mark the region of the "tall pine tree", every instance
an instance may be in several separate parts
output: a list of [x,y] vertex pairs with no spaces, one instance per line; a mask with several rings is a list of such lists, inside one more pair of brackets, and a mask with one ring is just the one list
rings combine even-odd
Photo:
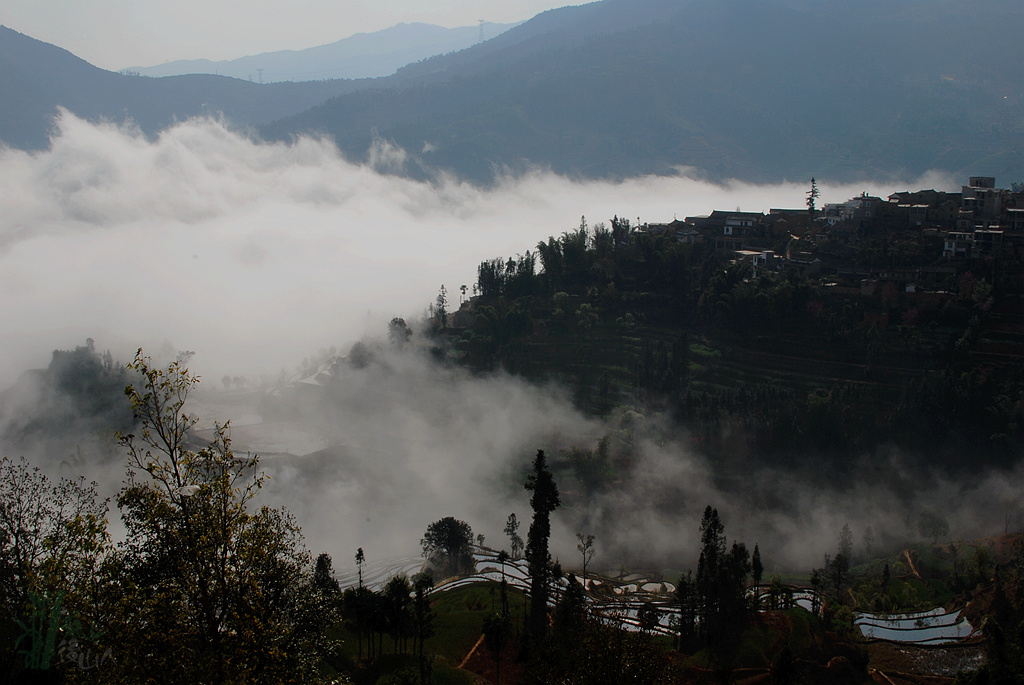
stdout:
[[529,529],[526,551],[529,572],[531,579],[529,624],[530,634],[536,642],[542,641],[545,635],[547,626],[547,603],[551,570],[550,556],[548,545],[551,531],[550,514],[561,505],[558,490],[548,466],[543,450],[538,450],[533,466],[533,472],[527,477],[525,488],[533,493],[531,500],[533,518]]

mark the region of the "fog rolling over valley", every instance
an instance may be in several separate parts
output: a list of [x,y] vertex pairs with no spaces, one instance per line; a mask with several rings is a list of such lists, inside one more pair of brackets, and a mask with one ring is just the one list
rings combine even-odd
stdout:
[[[102,479],[109,494],[119,486],[124,463],[102,428],[33,442],[31,430],[12,440],[9,427],[44,408],[74,413],[79,410],[41,397],[25,370],[46,368],[54,349],[69,350],[89,338],[123,364],[141,347],[165,361],[182,349],[196,352],[188,365],[204,379],[193,397],[203,422],[237,420],[236,448],[266,452],[263,465],[272,478],[261,499],[293,509],[312,549],[348,560],[358,546],[373,556],[416,554],[426,523],[450,515],[464,519],[497,548],[506,544],[500,531],[510,511],[527,521],[530,504],[521,484],[530,459],[539,447],[551,454],[567,505],[554,516],[554,551],[566,565],[576,558],[574,533],[584,529],[598,536],[597,567],[629,564],[693,565],[700,514],[708,503],[720,509],[731,538],[759,544],[770,569],[808,568],[834,547],[838,530],[847,522],[859,538],[870,524],[879,544],[904,540],[908,519],[928,505],[944,512],[956,537],[1001,532],[1006,515],[1019,518],[1020,469],[953,479],[921,469],[895,450],[876,450],[859,458],[862,479],[837,487],[816,471],[813,454],[797,468],[707,461],[685,432],[659,416],[612,414],[602,421],[583,415],[558,383],[536,385],[501,373],[476,375],[436,362],[422,338],[426,310],[444,284],[453,310],[481,260],[526,252],[550,236],[617,215],[655,222],[737,206],[750,211],[803,206],[806,182],[761,186],[733,182],[716,185],[679,175],[636,178],[620,182],[576,182],[539,170],[508,178],[487,190],[446,178],[423,182],[385,173],[405,163],[407,151],[379,141],[369,163],[353,164],[328,143],[310,138],[275,144],[255,142],[208,118],[182,122],[150,140],[130,128],[92,124],[64,112],[47,151],[0,150],[4,210],[0,222],[0,387],[12,388],[3,394],[4,454],[24,453],[56,472],[79,469]],[[561,456],[575,446],[593,449],[603,436],[633,441],[633,457],[609,488],[588,493]],[[958,179],[933,174],[923,178],[820,187],[822,203],[869,192],[884,196],[895,190],[957,187]],[[343,356],[361,339],[371,355],[362,368],[342,363],[332,383],[302,383],[295,367],[329,358],[332,345]],[[413,341],[400,353],[387,342],[388,321],[402,316],[414,330]]]
[[[369,164],[350,164],[330,143],[304,138],[293,144],[258,144],[213,120],[197,119],[176,126],[151,141],[131,129],[91,124],[65,112],[48,151],[30,154],[10,149],[0,151],[0,167],[6,195],[0,231],[4,320],[0,382],[10,384],[21,370],[37,365],[40,330],[64,339],[42,344],[45,350],[92,337],[128,358],[138,345],[154,349],[168,343],[197,351],[195,370],[205,375],[276,375],[322,347],[356,341],[365,332],[382,333],[391,317],[419,318],[444,283],[456,303],[459,285],[473,285],[481,260],[534,250],[537,242],[579,226],[581,214],[598,223],[617,215],[659,221],[709,212],[716,207],[763,211],[772,206],[802,206],[806,182],[761,186],[735,182],[719,185],[677,177],[642,177],[618,183],[573,181],[538,171],[511,178],[487,191],[446,177],[429,184],[382,173],[404,165],[407,151],[379,142]],[[822,187],[822,201],[843,199],[861,192],[885,193],[908,187],[955,187],[956,180],[942,174],[925,178]]]
[[[565,506],[553,519],[553,550],[567,568],[578,563],[575,532],[595,533],[601,554],[594,567],[616,572],[620,567],[673,568],[694,565],[699,549],[698,527],[705,505],[719,508],[734,539],[759,544],[775,571],[807,569],[833,550],[838,531],[847,523],[855,533],[859,555],[865,554],[863,538],[869,525],[873,531],[875,549],[894,548],[908,539],[917,537],[917,516],[923,508],[935,508],[951,522],[951,536],[968,538],[1001,532],[1006,515],[1019,521],[1020,470],[957,481],[915,470],[895,450],[863,456],[863,480],[840,487],[815,475],[813,467],[786,471],[755,463],[720,465],[702,456],[679,426],[650,426],[639,432],[632,461],[607,488],[588,491],[564,456],[575,446],[594,449],[602,436],[612,435],[613,452],[622,446],[621,413],[602,421],[584,417],[574,409],[567,393],[555,386],[536,387],[502,374],[480,378],[433,366],[425,359],[388,352],[364,369],[345,371],[335,387],[298,390],[285,405],[295,412],[295,421],[326,440],[329,446],[303,457],[269,457],[263,464],[271,475],[266,498],[295,510],[310,541],[346,560],[358,546],[379,557],[415,553],[425,523],[450,514],[466,521],[494,548],[509,548],[502,530],[509,512],[529,521],[528,493],[522,487],[530,457],[539,447],[552,457]],[[261,418],[275,421],[270,410]]]
[[80,0],[56,13],[34,0],[0,2],[0,662],[1,682],[161,682],[498,683],[910,682],[1007,683],[1024,671],[1024,73],[1020,68],[1021,0],[989,0],[981,5],[925,0],[599,0],[554,8],[540,0],[397,2],[256,0],[249,3]]

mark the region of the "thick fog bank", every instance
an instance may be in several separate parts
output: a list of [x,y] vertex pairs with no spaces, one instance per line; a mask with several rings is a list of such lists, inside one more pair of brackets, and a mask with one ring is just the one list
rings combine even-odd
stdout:
[[[358,546],[375,555],[414,554],[427,523],[448,514],[465,519],[494,546],[508,546],[500,531],[509,512],[516,511],[526,535],[530,506],[521,482],[536,448],[546,448],[556,462],[561,451],[623,430],[580,415],[558,388],[536,387],[509,377],[473,378],[453,369],[432,367],[423,356],[380,351],[376,362],[310,397],[298,394],[266,396],[222,388],[221,378],[274,379],[290,375],[302,358],[333,345],[342,351],[365,335],[383,337],[389,318],[403,315],[413,324],[444,283],[455,306],[461,285],[473,286],[480,261],[524,252],[548,236],[576,228],[582,214],[592,223],[618,215],[656,223],[727,208],[803,207],[810,179],[770,186],[714,185],[680,176],[579,183],[537,171],[484,190],[441,177],[428,184],[382,173],[402,165],[405,153],[382,143],[365,165],[349,162],[329,143],[305,138],[289,145],[257,143],[210,119],[184,122],[151,141],[130,130],[93,125],[65,113],[57,122],[50,150],[35,154],[0,149],[0,318],[0,387],[10,387],[26,369],[47,367],[53,349],[68,349],[90,338],[125,363],[140,346],[153,353],[195,350],[190,367],[203,377],[204,420],[236,418],[239,446],[271,447],[264,463],[272,478],[264,499],[293,508],[313,548],[347,560]],[[666,428],[655,441],[638,434],[630,463],[607,488],[584,495],[569,474],[564,479],[567,506],[555,515],[555,551],[567,566],[577,559],[574,534],[581,531],[597,534],[597,567],[628,563],[691,564],[704,505],[720,507],[729,538],[760,544],[768,565],[804,568],[832,549],[841,524],[874,528],[877,540],[903,537],[907,519],[928,503],[947,512],[956,534],[988,532],[1004,518],[994,487],[1020,486],[1019,473],[963,486],[932,479],[913,495],[878,485],[837,493],[785,473],[751,470],[742,487],[721,490],[715,467],[694,452],[685,434]],[[920,187],[952,188],[956,180],[935,176],[916,180],[835,187],[819,183],[821,203]],[[121,467],[115,463],[102,473],[111,492],[121,480]],[[72,471],[77,464],[63,453],[50,459]]]
[[[402,165],[406,153],[381,143],[367,164],[349,163],[330,143],[303,138],[292,145],[256,143],[213,120],[193,120],[178,125],[151,142],[134,131],[90,124],[65,112],[56,122],[50,150],[35,154],[0,149],[0,313],[5,323],[0,336],[0,388],[11,384],[23,369],[45,365],[45,351],[94,337],[123,358],[140,345],[153,349],[166,343],[203,352],[193,362],[203,375],[276,374],[315,349],[357,339],[367,326],[378,331],[390,317],[420,314],[443,283],[451,293],[475,281],[477,265],[485,259],[525,252],[547,237],[577,227],[582,214],[592,223],[617,215],[655,222],[722,209],[766,210],[774,206],[803,207],[809,178],[775,186],[715,185],[678,177],[639,178],[619,183],[575,183],[547,173],[526,174],[487,191],[446,179],[423,183],[377,172]],[[953,180],[936,177],[904,182],[821,188],[820,202],[842,200],[864,191],[887,193],[897,189],[953,185]]]
[[[1017,494],[1024,485],[1024,471],[994,472],[956,480],[931,472],[896,451],[883,449],[861,457],[857,470],[863,476],[839,487],[809,461],[797,469],[772,468],[762,463],[718,464],[698,452],[686,431],[653,415],[631,415],[627,430],[620,411],[603,420],[581,416],[559,386],[537,386],[503,374],[472,376],[457,368],[437,366],[425,353],[397,354],[382,342],[369,366],[362,369],[342,368],[339,375],[321,386],[299,384],[259,403],[261,425],[235,429],[236,444],[257,447],[271,435],[279,446],[313,450],[301,457],[267,452],[263,465],[272,478],[264,492],[265,502],[291,507],[315,550],[327,550],[346,566],[359,546],[375,558],[416,554],[427,523],[449,515],[467,521],[492,547],[510,549],[503,529],[509,513],[517,513],[524,538],[530,520],[529,494],[522,486],[537,448],[546,450],[564,505],[553,516],[553,552],[567,568],[579,564],[576,533],[595,534],[598,553],[594,568],[616,571],[621,567],[686,568],[697,564],[700,519],[707,505],[719,508],[729,539],[760,547],[768,572],[805,571],[821,564],[824,553],[835,554],[840,530],[849,524],[854,536],[854,562],[873,554],[890,553],[922,538],[918,525],[921,512],[933,509],[949,522],[948,540],[967,539],[1021,529],[1024,517]],[[603,436],[609,436],[609,476],[596,488],[581,482],[572,457],[573,448],[594,450]],[[242,416],[253,407],[232,406],[229,391],[202,396],[204,409],[221,401],[221,411]],[[317,436],[322,445],[284,440],[287,435]]]

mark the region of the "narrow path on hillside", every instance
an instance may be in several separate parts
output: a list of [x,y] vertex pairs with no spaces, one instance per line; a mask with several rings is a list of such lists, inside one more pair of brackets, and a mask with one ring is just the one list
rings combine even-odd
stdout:
[[921,577],[916,568],[911,557],[909,549],[905,549],[903,553],[914,576],[920,579]]
[[462,670],[474,654],[477,649],[484,640],[485,635],[481,634],[481,635],[476,642],[469,652],[460,664],[459,663],[458,669]]

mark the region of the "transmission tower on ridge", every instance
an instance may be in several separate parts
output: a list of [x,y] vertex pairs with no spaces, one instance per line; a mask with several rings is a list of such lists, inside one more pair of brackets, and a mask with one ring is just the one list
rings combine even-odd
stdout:
[[478,43],[482,43],[484,39],[484,27],[485,19],[479,19],[479,32]]

